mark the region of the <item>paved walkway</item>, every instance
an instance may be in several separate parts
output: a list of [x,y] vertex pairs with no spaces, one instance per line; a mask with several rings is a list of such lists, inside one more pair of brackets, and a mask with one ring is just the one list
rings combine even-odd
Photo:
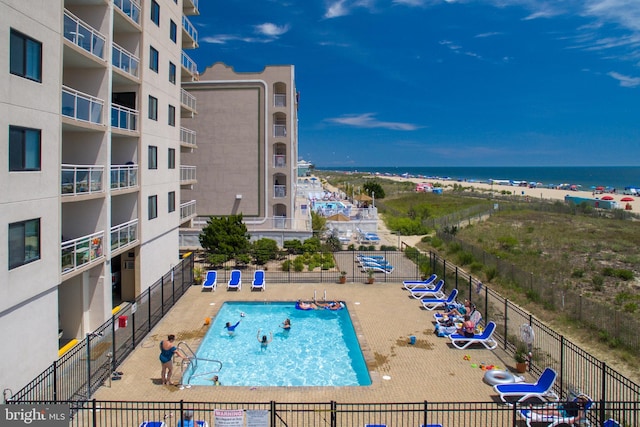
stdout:
[[[512,360],[499,350],[489,351],[481,347],[463,351],[451,347],[448,339],[435,337],[432,313],[422,309],[418,301],[410,298],[400,283],[367,285],[358,283],[336,284],[286,284],[268,283],[266,292],[251,292],[248,286],[237,292],[227,292],[224,284],[215,292],[204,292],[194,285],[156,327],[147,338],[117,369],[125,373],[122,379],[103,386],[94,396],[98,400],[163,401],[204,401],[255,402],[273,401],[288,402],[326,402],[332,400],[346,403],[354,402],[487,401],[496,399],[490,386],[483,383],[483,371],[470,365],[484,363],[504,367],[513,365]],[[186,390],[160,384],[159,342],[169,334],[177,334],[177,341],[185,341],[195,350],[206,331],[205,318],[214,316],[224,301],[292,301],[312,298],[315,290],[321,295],[326,290],[327,298],[346,301],[372,377],[373,385],[356,387],[278,387],[194,386]],[[179,381],[180,366],[175,366],[174,382]],[[409,335],[417,336],[417,345],[409,345]],[[471,361],[462,360],[465,354],[471,355]]]

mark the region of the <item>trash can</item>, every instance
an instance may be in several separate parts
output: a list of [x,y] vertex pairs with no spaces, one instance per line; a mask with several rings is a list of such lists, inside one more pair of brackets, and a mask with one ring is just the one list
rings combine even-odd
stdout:
[[409,337],[410,341],[408,342],[412,345],[415,345],[416,343],[416,337],[412,335],[412,336]]
[[122,328],[123,328],[127,327],[128,317],[129,316],[119,316],[118,321],[118,326]]

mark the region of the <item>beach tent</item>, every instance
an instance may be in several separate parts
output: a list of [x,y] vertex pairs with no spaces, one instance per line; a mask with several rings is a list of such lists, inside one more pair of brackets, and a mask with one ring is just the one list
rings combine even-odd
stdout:
[[372,198],[369,196],[365,194],[360,194],[356,196],[355,195],[354,200],[359,201],[372,201]]

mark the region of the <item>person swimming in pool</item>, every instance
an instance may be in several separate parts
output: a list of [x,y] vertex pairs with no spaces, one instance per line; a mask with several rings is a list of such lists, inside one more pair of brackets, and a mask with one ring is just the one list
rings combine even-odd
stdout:
[[233,325],[229,322],[226,323],[225,328],[227,331],[229,335],[234,335],[236,327],[238,326],[242,319],[240,319],[237,323]]
[[266,350],[269,343],[271,343],[273,339],[273,334],[274,333],[270,332],[270,337],[268,340],[266,335],[262,335],[260,338],[261,330],[260,328],[257,333],[257,340],[260,342],[261,346],[261,350]]
[[287,318],[280,326],[285,332],[289,332],[291,328],[291,323],[289,318]]

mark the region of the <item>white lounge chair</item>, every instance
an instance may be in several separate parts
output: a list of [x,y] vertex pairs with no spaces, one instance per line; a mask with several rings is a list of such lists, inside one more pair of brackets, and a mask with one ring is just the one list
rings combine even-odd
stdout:
[[456,298],[458,293],[458,289],[453,289],[447,298],[425,298],[421,300],[422,304],[424,308],[430,311],[440,307],[444,307],[448,304],[451,304]]
[[228,282],[227,289],[228,290],[232,289],[241,290],[242,281],[241,280],[241,271],[239,270],[232,270],[231,273],[230,278]]
[[266,288],[265,278],[265,274],[264,270],[256,270],[254,273],[254,278],[252,282],[251,290],[257,290],[264,291]]
[[[523,419],[529,427],[533,425],[544,425],[548,427],[559,427],[585,425],[591,425],[585,417],[586,413],[591,407],[593,403],[592,399],[585,395],[579,395],[573,402],[563,403],[549,403],[542,406],[530,407],[518,410],[519,417]],[[586,403],[581,403],[581,398],[588,399]],[[562,406],[562,416],[558,411]],[[606,421],[603,426],[607,426]]]
[[204,290],[208,290],[215,291],[217,287],[217,271],[213,270],[211,270],[206,272],[205,280],[203,281],[202,285],[202,289]]
[[497,348],[498,344],[492,337],[497,325],[493,322],[489,322],[481,334],[476,334],[472,337],[467,337],[460,334],[455,334],[449,335],[449,337],[453,346],[459,349],[464,349],[474,344],[482,344],[486,348],[490,350]]
[[417,299],[432,298],[439,298],[441,299],[445,297],[445,295],[443,291],[444,287],[444,280],[440,279],[433,288],[418,288],[410,290],[410,294],[413,298]]
[[406,290],[410,290],[418,288],[426,288],[433,287],[434,283],[437,279],[437,275],[433,273],[430,277],[423,281],[403,281],[403,286]]
[[[544,402],[550,397],[558,401],[558,397],[553,391],[553,386],[557,377],[557,373],[552,368],[546,368],[535,383],[523,383],[503,384],[495,385],[494,390],[498,393],[501,400],[506,403],[523,402],[534,398]],[[489,322],[491,325],[493,322]]]

